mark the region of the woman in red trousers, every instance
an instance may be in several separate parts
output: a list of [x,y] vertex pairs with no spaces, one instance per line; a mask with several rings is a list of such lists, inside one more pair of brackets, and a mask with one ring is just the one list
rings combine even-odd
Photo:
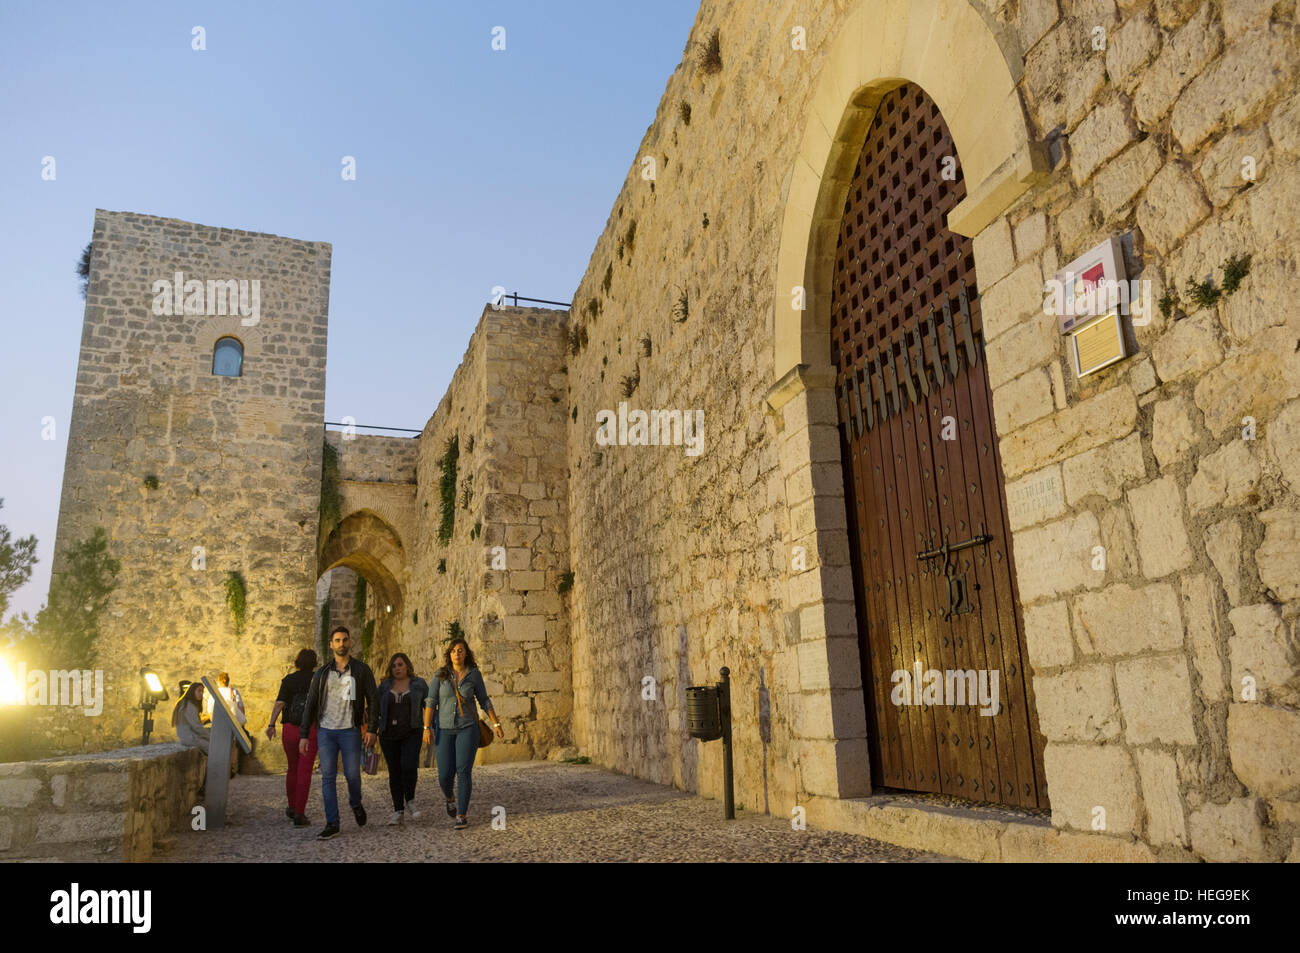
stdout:
[[273,740],[275,736],[275,722],[282,712],[282,741],[288,762],[286,781],[287,806],[286,813],[296,827],[305,827],[310,825],[305,812],[317,750],[317,726],[312,726],[306,755],[300,755],[300,724],[317,660],[317,654],[312,649],[302,649],[295,661],[295,671],[283,678],[266,732],[267,739]]

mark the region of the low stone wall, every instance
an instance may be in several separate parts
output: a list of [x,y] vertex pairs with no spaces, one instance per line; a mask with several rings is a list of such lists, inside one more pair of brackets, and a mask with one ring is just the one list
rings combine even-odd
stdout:
[[191,816],[191,810],[199,801],[203,762],[200,751],[175,744],[160,744],[68,758],[0,764],[0,860],[147,861],[171,832]]

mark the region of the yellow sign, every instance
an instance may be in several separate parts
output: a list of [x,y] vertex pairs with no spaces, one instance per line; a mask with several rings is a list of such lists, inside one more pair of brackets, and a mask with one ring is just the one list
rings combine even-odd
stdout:
[[1118,311],[1113,311],[1075,329],[1071,334],[1077,377],[1082,377],[1123,359],[1126,353]]

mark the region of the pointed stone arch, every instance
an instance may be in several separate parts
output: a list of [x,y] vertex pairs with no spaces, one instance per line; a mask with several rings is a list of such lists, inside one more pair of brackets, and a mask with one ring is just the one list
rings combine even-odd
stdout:
[[[922,87],[941,109],[955,142],[967,188],[967,198],[948,215],[949,229],[972,238],[1049,171],[1046,150],[1032,139],[1016,82],[1024,69],[1019,50],[995,34],[969,0],[862,0],[839,28],[819,72],[795,163],[791,170],[780,239],[774,295],[774,385],[768,399],[775,410],[801,389],[808,378],[824,386],[829,363],[830,282],[840,219],[850,181],[876,107],[883,95],[908,80]],[[805,310],[792,307],[792,288],[804,288]]]
[[346,514],[318,551],[318,577],[334,567],[346,567],[361,575],[374,590],[380,605],[393,607],[391,611],[380,612],[373,642],[382,652],[392,645],[402,628],[405,589],[409,579],[407,552],[400,536],[390,523],[371,509],[357,509]]
[[[996,33],[969,0],[861,0],[831,40],[815,84],[797,155],[789,175],[773,293],[774,336],[773,381],[766,398],[777,417],[792,546],[806,553],[805,568],[790,573],[786,601],[787,628],[798,633],[798,687],[787,704],[794,713],[797,794],[819,812],[824,798],[855,798],[871,793],[870,767],[838,424],[830,350],[831,288],[839,229],[853,172],[879,103],[887,93],[908,81],[920,86],[939,107],[952,136],[968,195],[947,217],[948,229],[972,237],[1004,212],[1016,198],[1048,174],[1046,148],[1032,140],[1017,85],[1024,63],[1014,38]],[[803,310],[795,308],[794,289],[803,288]]]

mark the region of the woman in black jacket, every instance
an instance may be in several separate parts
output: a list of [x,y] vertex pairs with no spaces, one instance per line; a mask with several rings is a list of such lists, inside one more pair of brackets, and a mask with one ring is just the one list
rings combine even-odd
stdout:
[[393,655],[388,665],[387,676],[378,687],[379,741],[388,767],[389,785],[395,812],[388,823],[392,826],[402,824],[404,815],[416,820],[420,815],[413,803],[418,775],[419,757],[422,740],[420,731],[423,705],[428,694],[428,686],[425,680],[416,676],[409,658],[405,653],[398,652]]

